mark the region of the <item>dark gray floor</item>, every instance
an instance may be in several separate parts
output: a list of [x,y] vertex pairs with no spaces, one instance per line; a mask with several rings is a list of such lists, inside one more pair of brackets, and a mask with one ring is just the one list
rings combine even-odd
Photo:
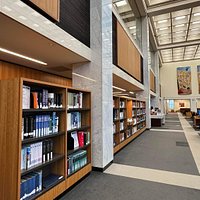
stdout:
[[[57,198],[60,200],[200,200],[200,191],[198,190],[164,184],[123,177],[96,172],[92,172],[89,176],[61,197]],[[186,142],[183,132],[177,132],[145,131],[141,136],[136,139],[117,154],[115,156],[114,162],[117,163],[141,167],[165,170],[190,174],[199,175],[189,148],[186,143],[186,146],[176,146],[176,142]],[[171,120],[170,116],[166,117]]]
[[132,142],[125,148],[115,155],[114,163],[117,163],[134,166],[141,167],[156,169],[170,171],[184,173],[198,175],[198,172],[189,147],[187,146],[176,146],[176,142],[187,142],[184,133],[174,132],[147,131],[145,131],[142,135]]
[[78,185],[62,197],[61,196],[60,200],[200,200],[200,191],[197,190],[180,187],[163,184],[140,180],[123,177],[112,175],[105,174],[98,172],[92,172],[90,176],[85,179]]

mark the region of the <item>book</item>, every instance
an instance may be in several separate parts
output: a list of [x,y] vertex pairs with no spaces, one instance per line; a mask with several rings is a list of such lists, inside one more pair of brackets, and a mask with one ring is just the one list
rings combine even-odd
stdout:
[[78,137],[79,147],[83,147],[85,142],[84,139],[84,132],[83,131],[79,131],[78,133]]
[[71,136],[74,140],[74,148],[78,148],[79,146],[78,136],[77,131],[75,131],[71,133]]
[[23,93],[22,100],[23,98],[22,105],[22,109],[30,109],[30,87],[25,85],[23,85]]

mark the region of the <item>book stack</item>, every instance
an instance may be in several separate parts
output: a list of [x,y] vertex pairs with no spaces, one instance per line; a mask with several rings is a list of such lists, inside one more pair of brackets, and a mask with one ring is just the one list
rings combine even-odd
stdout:
[[113,112],[113,120],[117,120],[118,118],[118,110],[114,109]]
[[[78,131],[79,132],[75,131],[74,131],[72,132],[71,133],[71,137],[73,138],[74,142],[74,146],[72,147],[73,149],[85,146],[86,145],[90,144],[90,132]],[[68,149],[71,150],[70,147],[70,145],[68,145]]]
[[50,92],[46,89],[34,89],[28,86],[24,85],[23,86],[23,104],[22,108],[25,109],[31,109],[29,108],[38,109],[57,108],[62,108],[62,94],[58,93],[54,93]]
[[113,123],[113,134],[116,133],[116,125],[117,124]]
[[120,131],[124,130],[124,122],[120,122]]
[[120,133],[120,142],[124,141],[125,140],[125,136],[124,132],[122,133]]
[[124,119],[124,112],[122,112],[124,111],[120,112],[120,119]]
[[82,92],[74,93],[68,92],[68,109],[75,108],[82,108],[83,98],[83,94]]
[[132,134],[136,133],[137,131],[137,126],[133,126],[135,127],[132,127]]
[[22,119],[22,140],[29,138],[40,137],[46,136],[55,133],[57,133],[59,129],[59,118],[56,113],[57,112],[54,112],[50,115],[39,115],[24,117]]
[[81,128],[81,113],[79,112],[70,112],[72,113],[67,113],[67,130],[73,130],[71,129]]
[[120,101],[120,108],[125,108],[125,102],[124,101]]
[[134,100],[132,103],[132,107],[135,108],[136,108],[136,102]]
[[28,199],[33,195],[41,191],[42,189],[42,171],[36,171],[34,172],[27,174],[29,175],[24,176],[21,178],[20,187],[20,200],[23,200]]
[[75,172],[87,164],[87,151],[85,150],[81,150],[77,152],[69,155],[67,161],[67,175],[69,175]]
[[44,140],[46,141],[34,143],[29,145],[23,146],[21,150],[21,170],[26,170],[42,163],[51,160],[53,157],[53,141],[51,140]]

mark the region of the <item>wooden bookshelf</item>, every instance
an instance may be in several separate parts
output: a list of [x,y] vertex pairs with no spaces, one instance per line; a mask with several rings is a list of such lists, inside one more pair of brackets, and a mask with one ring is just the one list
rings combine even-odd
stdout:
[[[18,78],[13,80],[4,80],[0,81],[0,89],[1,93],[0,98],[0,121],[0,148],[1,162],[4,163],[0,165],[0,191],[2,199],[20,199],[21,180],[26,181],[31,178],[31,180],[36,181],[32,176],[38,173],[42,173],[42,182],[43,184],[47,177],[53,174],[55,179],[51,184],[46,183],[41,191],[29,197],[29,199],[53,199],[66,190],[92,170],[91,161],[91,95],[89,91],[82,91],[56,84],[24,78]],[[55,108],[32,108],[32,106],[29,108],[23,109],[24,104],[23,93],[24,95],[23,85],[30,87],[30,91],[37,91],[38,93],[44,90],[48,90],[47,94],[43,100],[49,104],[48,93],[58,94],[56,98],[61,97],[57,102],[62,102]],[[89,132],[89,136],[88,143],[80,147],[68,151],[68,136],[74,131],[85,131]],[[68,156],[80,151],[84,151],[86,160],[84,164],[82,163],[79,169],[69,176],[67,173],[67,160]],[[33,155],[36,153],[41,157],[42,161],[28,166],[27,168],[27,163],[24,163],[23,156],[22,149],[26,152],[28,148],[32,148],[36,146],[36,144],[41,145],[40,153],[32,151]],[[67,130],[67,114],[77,112],[81,113],[81,127],[76,129]],[[68,109],[68,94],[72,92],[75,93],[82,93],[82,106],[79,108],[72,108]],[[29,130],[29,133],[35,130],[34,134],[25,137],[25,132],[22,134],[22,130],[26,131]],[[37,116],[48,116],[48,118],[41,117],[42,120],[40,125],[36,121]],[[46,159],[50,154],[52,152],[52,158],[51,158],[44,161],[43,155]],[[30,129],[22,129],[22,123],[23,127],[28,125]],[[50,132],[51,126],[52,123],[53,129],[58,131]],[[29,120],[25,125],[24,122],[26,117]],[[39,130],[38,135],[36,135],[36,129]],[[48,156],[44,153],[49,154]],[[22,170],[21,168],[25,166]]]
[[[113,116],[113,124],[119,124],[118,126],[117,132],[113,133],[114,135],[114,153],[116,153],[131,141],[136,137],[146,130],[146,119],[145,102],[134,99],[122,98],[114,96],[113,98],[113,102],[119,102],[119,107],[115,106],[114,108],[113,106],[113,114],[114,112],[117,108],[119,113],[123,111],[124,113],[124,117],[120,119],[120,116],[117,122]],[[120,130],[120,121],[124,122],[124,128]],[[124,102],[124,106],[121,106],[121,109],[120,106],[120,102]],[[112,104],[116,106],[116,103]]]

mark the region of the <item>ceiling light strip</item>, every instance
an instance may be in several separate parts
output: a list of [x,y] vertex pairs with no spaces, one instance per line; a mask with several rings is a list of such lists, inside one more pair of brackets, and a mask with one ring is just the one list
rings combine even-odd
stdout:
[[127,91],[124,89],[119,87],[113,86],[112,87],[112,88],[117,89],[123,91]]
[[0,51],[4,53],[5,53],[16,56],[17,57],[19,57],[33,62],[44,65],[47,65],[47,63],[41,61],[27,56],[14,52],[0,47]]

